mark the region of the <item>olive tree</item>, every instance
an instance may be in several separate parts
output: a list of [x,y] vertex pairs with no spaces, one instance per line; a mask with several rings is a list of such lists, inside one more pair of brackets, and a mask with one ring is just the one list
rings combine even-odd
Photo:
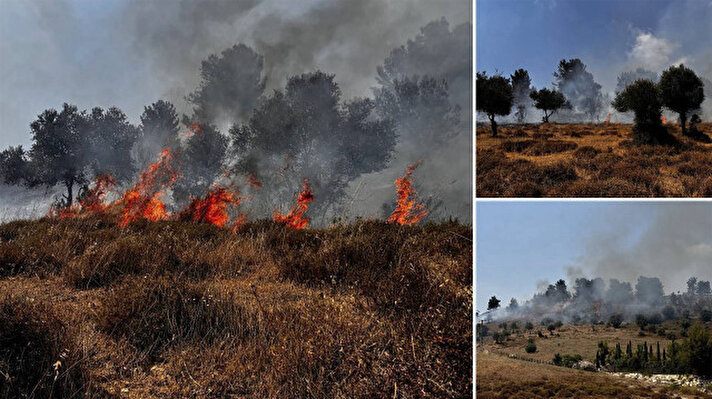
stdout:
[[509,80],[499,75],[488,77],[485,72],[478,72],[476,79],[476,109],[486,114],[491,122],[492,134],[493,138],[497,136],[497,125],[495,119],[496,116],[505,116],[509,114],[513,105],[514,96],[512,87]]
[[547,88],[543,88],[539,90],[533,90],[530,95],[531,99],[534,100],[534,107],[541,110],[544,112],[543,123],[549,123],[549,117],[558,110],[564,108],[570,108],[571,106],[562,93],[556,90],[551,90]]
[[662,97],[662,105],[670,110],[679,114],[681,129],[684,136],[688,134],[686,124],[688,112],[699,108],[704,100],[703,84],[700,78],[690,69],[681,64],[678,66],[673,66],[664,71],[661,76],[659,84],[660,90]]

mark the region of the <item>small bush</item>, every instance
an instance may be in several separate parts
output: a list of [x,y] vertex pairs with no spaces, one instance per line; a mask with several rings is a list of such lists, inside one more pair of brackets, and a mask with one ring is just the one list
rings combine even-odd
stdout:
[[700,313],[700,319],[704,322],[708,322],[712,320],[712,311],[711,311],[707,309],[703,309]]
[[622,315],[618,314],[614,314],[610,316],[609,321],[609,325],[610,325],[615,328],[619,328],[621,325],[623,321],[623,319]]
[[535,344],[534,340],[530,338],[525,348],[526,353],[535,353],[537,350],[536,344]]

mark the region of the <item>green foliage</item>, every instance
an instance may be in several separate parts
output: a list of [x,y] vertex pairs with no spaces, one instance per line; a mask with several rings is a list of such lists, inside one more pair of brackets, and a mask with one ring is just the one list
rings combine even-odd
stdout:
[[705,322],[708,322],[712,320],[712,311],[711,311],[708,309],[703,309],[700,313],[700,319]]
[[476,73],[476,109],[486,114],[490,120],[492,127],[492,132],[493,136],[497,136],[497,129],[495,119],[496,116],[504,116],[509,114],[513,105],[514,97],[513,90],[509,80],[499,75],[488,77],[485,71]]
[[689,363],[689,367],[696,373],[702,375],[712,375],[712,340],[709,331],[706,330],[703,324],[698,322],[694,324],[689,332],[689,336],[684,346],[687,351],[687,356]]
[[24,183],[27,184],[32,181],[31,171],[27,153],[21,145],[16,147],[11,146],[7,149],[0,152],[0,182],[6,184],[11,184],[11,185]]
[[533,338],[530,338],[527,343],[525,347],[526,354],[527,353],[535,353],[537,350],[537,348]]
[[612,104],[615,109],[620,112],[624,112],[633,111],[635,115],[633,132],[635,141],[642,144],[662,144],[670,141],[666,131],[661,123],[662,107],[661,92],[658,85],[649,80],[638,80],[627,86],[622,92],[618,93]]
[[698,109],[701,105],[704,99],[703,83],[697,75],[690,69],[681,64],[678,66],[672,66],[663,72],[660,79],[659,85],[662,96],[662,105],[680,115],[681,126],[683,134],[687,134],[686,124],[687,114],[690,110]]
[[488,310],[492,310],[496,309],[500,307],[500,300],[495,297],[497,296],[493,296],[488,300],[488,304],[487,308]]
[[648,324],[648,320],[646,316],[642,314],[637,314],[635,318],[635,321],[638,326],[641,330],[645,328],[647,325]]
[[623,318],[621,314],[614,314],[609,317],[609,325],[610,325],[615,328],[619,328],[623,322]]
[[562,93],[556,90],[551,90],[547,88],[543,88],[537,91],[535,90],[530,93],[531,100],[534,100],[534,106],[544,112],[543,122],[548,123],[551,115],[558,110],[564,108],[570,108],[571,106]]

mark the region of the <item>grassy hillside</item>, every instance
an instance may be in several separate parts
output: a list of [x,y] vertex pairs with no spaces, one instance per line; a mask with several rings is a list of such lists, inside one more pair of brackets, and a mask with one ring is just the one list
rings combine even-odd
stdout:
[[[491,137],[489,125],[481,124],[477,128],[477,195],[483,197],[712,197],[712,144],[696,142],[682,136],[678,125],[667,125],[668,130],[680,141],[676,146],[640,146],[632,144],[632,125],[555,124],[509,126],[501,127],[499,137]],[[697,125],[701,131],[712,137],[712,122]]]
[[[670,320],[659,325],[655,333],[648,331],[643,332],[633,323],[619,328],[615,328],[607,325],[597,325],[583,324],[579,325],[565,324],[550,333],[545,326],[536,324],[531,331],[525,331],[523,322],[518,322],[519,330],[509,335],[505,341],[500,344],[496,344],[491,336],[495,332],[502,330],[497,323],[488,323],[489,336],[483,339],[483,347],[491,352],[506,355],[513,354],[520,357],[547,362],[551,362],[556,353],[573,355],[578,353],[583,359],[593,363],[598,346],[598,342],[603,341],[612,346],[619,342],[623,348],[630,341],[635,346],[640,343],[646,342],[654,345],[659,341],[661,348],[666,348],[670,342],[669,335],[673,334],[678,340],[682,339],[680,320]],[[529,339],[534,339],[537,349],[535,353],[526,353],[525,347]],[[708,330],[712,328],[712,323],[707,323]]]
[[712,398],[712,396],[689,387],[666,387],[600,373],[589,372],[513,359],[483,351],[477,353],[477,399],[519,399],[558,398],[588,398],[603,399],[607,398],[646,399],[697,398],[703,399]]
[[16,222],[0,225],[0,397],[277,397],[281,398],[464,397],[472,395],[472,228],[454,223],[408,227],[368,221],[321,230],[293,230],[271,222],[251,222],[235,233],[212,226],[180,222],[137,223],[120,230],[113,221],[100,219],[43,220],[31,222]]

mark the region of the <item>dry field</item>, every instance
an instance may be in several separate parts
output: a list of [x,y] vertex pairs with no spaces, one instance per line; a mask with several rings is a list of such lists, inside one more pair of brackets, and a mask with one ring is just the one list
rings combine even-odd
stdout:
[[[712,197],[712,144],[694,141],[681,135],[679,125],[667,124],[668,131],[679,140],[675,146],[643,146],[633,145],[631,125],[613,124],[553,124],[500,126],[498,137],[491,137],[490,125],[482,123],[477,126],[476,149],[477,174],[476,181],[477,195],[481,197]],[[697,128],[712,138],[712,123],[702,123]]]
[[[607,342],[610,348],[614,348],[616,343],[620,343],[623,349],[630,340],[635,348],[638,343],[646,342],[654,345],[659,341],[661,348],[666,348],[670,342],[666,335],[673,332],[679,340],[681,328],[679,321],[665,321],[657,329],[664,329],[665,333],[661,334],[644,331],[645,336],[640,336],[638,327],[633,325],[617,328],[605,325],[590,325],[586,324],[578,325],[566,324],[550,333],[545,326],[535,324],[534,329],[530,331],[524,331],[524,322],[519,322],[519,333],[513,333],[501,344],[494,343],[491,337],[493,332],[499,330],[498,323],[488,323],[490,337],[484,339],[482,347],[490,352],[507,356],[511,354],[524,358],[547,362],[551,362],[556,353],[573,355],[578,354],[582,356],[584,360],[594,362],[599,340]],[[533,338],[538,350],[534,353],[525,353],[525,347],[529,338]],[[708,323],[708,328],[712,328],[712,323]],[[539,337],[540,332],[544,338]]]
[[271,222],[251,222],[235,233],[214,226],[180,222],[137,223],[120,230],[112,220],[82,218],[0,224],[0,397],[249,398],[333,398],[414,397],[459,398],[472,396],[472,227],[451,223],[406,227],[369,221],[317,230],[293,230]]
[[529,362],[482,351],[477,352],[477,399],[527,399],[550,398],[597,398],[643,399],[696,398],[705,399],[712,398],[711,396],[689,387],[667,387],[600,373],[588,372],[567,368]]

